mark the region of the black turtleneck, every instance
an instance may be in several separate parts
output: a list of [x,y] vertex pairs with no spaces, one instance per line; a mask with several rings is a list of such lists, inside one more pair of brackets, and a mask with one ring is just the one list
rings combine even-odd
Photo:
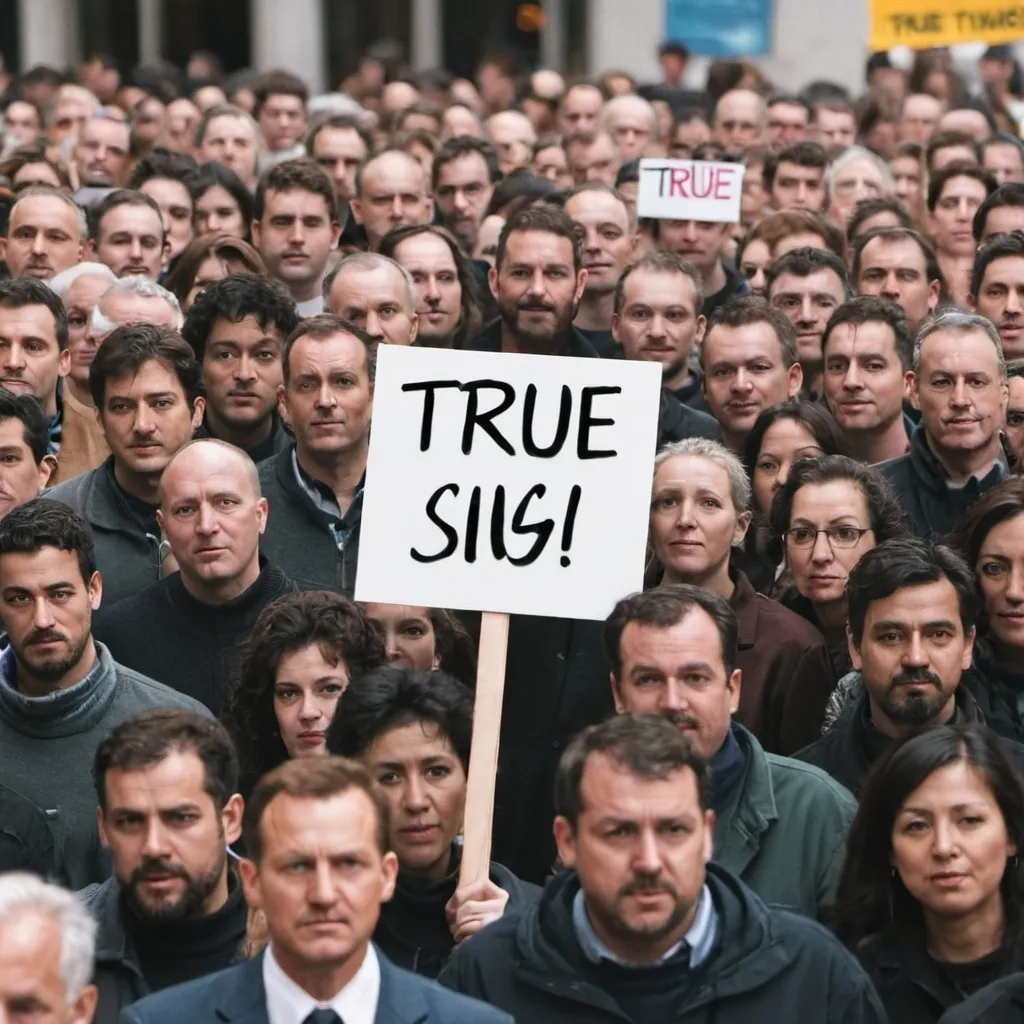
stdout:
[[93,625],[94,636],[109,647],[115,661],[201,701],[216,714],[221,714],[226,687],[237,667],[239,644],[250,632],[261,610],[278,596],[295,591],[295,584],[276,568],[262,562],[259,577],[245,592],[227,603],[214,605],[199,601],[186,590],[178,572],[98,613]]
[[153,992],[225,969],[239,956],[246,932],[247,910],[241,888],[233,874],[229,873],[229,895],[224,905],[212,914],[182,921],[153,923],[138,915],[122,895],[121,904],[124,923],[133,943],[146,984]]

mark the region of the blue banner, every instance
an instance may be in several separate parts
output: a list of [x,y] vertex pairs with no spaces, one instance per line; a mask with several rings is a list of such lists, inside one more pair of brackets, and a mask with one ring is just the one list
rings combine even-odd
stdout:
[[666,22],[665,39],[683,41],[694,54],[718,57],[767,55],[771,50],[772,0],[666,0]]

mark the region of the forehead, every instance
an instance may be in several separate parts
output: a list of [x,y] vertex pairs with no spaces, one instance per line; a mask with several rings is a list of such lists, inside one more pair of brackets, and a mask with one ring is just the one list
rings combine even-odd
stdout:
[[304,188],[290,188],[292,189],[270,191],[266,192],[264,217],[284,213],[291,213],[299,215],[317,214],[326,216],[329,212],[326,198],[319,193],[312,192]]
[[365,155],[367,146],[354,127],[326,127],[317,134],[314,141],[314,155],[324,155],[330,151]]
[[708,359],[727,356],[738,359],[748,359],[763,355],[775,359],[780,357],[782,352],[782,344],[771,325],[763,322],[735,327],[717,325],[705,335],[703,343]]
[[580,784],[580,818],[663,819],[699,813],[699,798],[696,777],[692,769],[683,768],[662,779],[643,778],[624,768],[602,751],[587,756]]
[[528,230],[511,232],[507,237],[503,264],[512,262],[531,264],[563,263],[572,265],[574,261],[574,248],[572,242],[567,238],[545,231]]
[[933,117],[937,119],[941,111],[941,103],[930,95],[918,93],[907,97],[904,107],[904,115],[918,117]]
[[564,101],[564,109],[574,109],[580,111],[588,110],[592,112],[598,111],[603,106],[603,99],[599,90],[594,87],[573,87],[566,94]]
[[772,296],[781,293],[818,294],[823,293],[831,295],[841,301],[845,294],[842,281],[833,269],[825,267],[805,276],[801,276],[791,273],[782,273],[773,283],[771,291]]
[[105,381],[105,394],[108,399],[114,395],[125,396],[135,396],[150,393],[175,392],[183,397],[184,391],[175,371],[169,364],[158,358],[153,358],[145,362],[137,372],[109,378]]
[[1003,282],[1024,283],[1024,256],[1008,256],[992,260],[986,267],[983,276],[982,281],[997,280]]
[[0,332],[7,334],[14,333],[40,335],[56,337],[56,323],[52,312],[43,304],[32,304],[15,308],[0,305]]
[[449,737],[443,730],[439,723],[422,719],[417,719],[384,730],[376,735],[366,751],[365,757],[369,761],[377,761],[418,760],[424,758],[453,753],[453,748]]
[[166,805],[202,796],[205,792],[206,770],[200,757],[194,749],[169,749],[161,760],[128,768],[112,768],[107,771],[104,781],[108,804],[127,806],[153,802]]
[[153,177],[139,186],[139,190],[155,199],[158,203],[162,200],[173,202],[179,202],[185,205],[192,205],[191,195],[184,183],[171,178],[161,177]]
[[83,124],[80,135],[80,141],[93,140],[102,140],[109,143],[120,142],[127,146],[129,135],[129,129],[127,123],[109,118],[90,118]]
[[998,358],[995,344],[981,328],[962,331],[940,329],[927,336],[920,347],[920,365],[923,373],[926,369],[941,369],[956,372],[966,372],[979,369],[988,370],[994,374],[998,374]]
[[362,179],[364,186],[388,187],[416,191],[424,188],[425,174],[422,166],[412,157],[404,153],[389,152],[384,154],[368,163],[364,169]]
[[365,370],[367,363],[367,348],[361,340],[350,334],[339,331],[324,337],[301,336],[293,345],[288,356],[289,367],[292,373],[315,372],[321,368],[339,364],[344,367],[358,367]]
[[663,461],[656,470],[653,483],[655,488],[666,486],[677,488],[682,485],[683,489],[711,489],[723,494],[729,493],[731,483],[729,474],[725,467],[707,456],[692,454],[684,454],[671,457]]
[[85,273],[76,278],[68,288],[65,295],[65,302],[68,306],[75,304],[92,306],[111,286],[111,279],[96,273]]
[[946,619],[959,621],[959,601],[955,587],[948,579],[943,578],[938,581],[901,587],[887,597],[874,600],[868,604],[865,620],[866,627],[878,621],[902,621],[908,623]]
[[778,119],[785,119],[793,121],[806,121],[808,116],[806,108],[801,104],[786,102],[779,102],[769,106],[769,113],[771,117]]
[[118,323],[148,323],[158,325],[173,326],[176,317],[169,303],[163,298],[156,296],[147,296],[131,291],[121,289],[104,293],[99,303],[100,310],[110,319]]
[[984,148],[984,154],[987,159],[989,153],[995,153],[1000,160],[1011,160],[1019,164],[1024,164],[1024,154],[1018,146],[1011,143],[1003,142],[996,142],[988,144]]
[[67,1003],[60,971],[62,939],[58,924],[47,914],[27,908],[15,912],[0,922],[0,1006],[14,1000],[31,999],[38,1000],[55,1013],[54,1020]]
[[279,342],[283,340],[280,328],[269,318],[262,325],[258,317],[252,314],[248,314],[239,320],[234,321],[224,316],[216,316],[210,329],[208,343],[230,340],[242,342],[251,341],[262,341],[268,337]]
[[835,326],[828,337],[827,347],[830,352],[843,352],[849,354],[890,351],[894,351],[896,344],[896,336],[892,327],[883,321],[870,321],[862,324],[844,323]]
[[241,451],[235,452],[223,446],[205,443],[191,445],[175,456],[166,468],[161,479],[161,491],[165,501],[173,501],[185,495],[191,495],[197,492],[218,493],[222,491],[249,492],[253,490],[251,461]]
[[407,296],[405,281],[398,269],[387,264],[370,267],[355,265],[344,268],[336,277],[331,290],[331,297],[341,301],[354,298],[364,298],[378,296],[401,300]]
[[867,266],[892,267],[904,267],[913,266],[923,274],[927,268],[925,254],[920,245],[911,238],[905,236],[896,238],[874,238],[866,243],[861,252],[860,267],[862,272]]
[[10,553],[0,556],[0,576],[5,578],[6,585],[21,585],[25,586],[38,585],[44,586],[57,582],[70,582],[82,579],[77,553],[48,546],[45,546],[36,551],[28,553]]
[[304,105],[301,97],[285,93],[272,93],[267,96],[262,109],[272,106],[279,108],[291,108],[304,109]]
[[147,205],[122,203],[108,210],[103,216],[101,227],[104,233],[123,232],[123,231],[163,235],[163,225],[160,213]]
[[714,664],[722,665],[722,646],[718,626],[705,610],[694,605],[678,622],[668,627],[629,622],[624,629],[620,641],[620,653],[625,666],[636,662],[657,661],[668,661],[677,664],[690,660],[703,661]]
[[14,417],[10,417],[0,420],[0,446],[7,447],[21,447],[27,451],[27,445],[25,441],[25,426],[21,420]]
[[303,798],[279,792],[266,806],[259,825],[260,838],[264,856],[271,857],[293,852],[311,855],[328,855],[341,849],[370,848],[376,850],[379,821],[377,807],[363,790],[353,787],[329,798]]
[[819,483],[808,483],[799,488],[794,495],[791,510],[791,519],[802,518],[824,526],[831,519],[843,516],[861,517],[866,520],[869,510],[867,496],[858,483],[851,479],[837,479]]
[[883,179],[881,169],[873,162],[866,158],[855,158],[846,162],[836,170],[836,181],[872,180],[881,183]]
[[816,118],[819,123],[824,123],[828,122],[835,126],[839,122],[846,121],[852,123],[854,119],[854,115],[851,111],[845,110],[837,110],[823,107],[818,110]]
[[984,199],[987,195],[987,190],[984,184],[976,179],[965,175],[954,175],[943,184],[940,194],[940,199],[953,195],[964,195]]
[[1024,402],[1024,377],[1014,376],[1009,378],[1008,382],[1010,398],[1011,402],[1019,404]]
[[728,117],[744,117],[754,120],[760,112],[762,100],[755,94],[742,89],[725,94],[719,102],[717,110],[717,116],[719,120]]
[[404,266],[411,267],[433,266],[456,270],[456,263],[450,247],[442,238],[428,232],[424,232],[405,239],[395,248],[395,255]]
[[988,234],[1008,233],[1015,230],[1024,230],[1024,205],[1014,206],[1005,205],[992,208],[986,215],[984,230]]
[[38,112],[34,106],[23,101],[16,100],[9,104],[5,112],[6,119],[10,120],[18,117],[25,118],[30,118],[38,122],[39,117]]
[[628,229],[629,217],[624,203],[615,196],[600,190],[586,190],[571,197],[565,204],[566,211],[574,221],[585,222],[615,222],[624,229]]
[[631,272],[626,278],[624,284],[624,303],[661,301],[667,303],[677,303],[692,307],[694,303],[694,282],[686,275],[676,271],[665,271],[642,269]]
[[482,154],[472,151],[460,155],[442,164],[438,170],[438,184],[449,184],[459,181],[477,180],[488,181],[488,170],[486,161]]
[[626,96],[626,101],[621,100],[611,105],[607,111],[607,119],[609,123],[623,124],[627,123],[644,124],[649,124],[652,117],[652,112],[646,105]]
[[23,224],[58,225],[76,234],[79,234],[79,217],[75,207],[68,202],[51,195],[27,196],[17,202],[11,212],[11,227],[19,226]]
[[801,175],[813,178],[823,178],[825,171],[824,167],[814,167],[804,166],[791,161],[780,161],[776,174],[779,175]]
[[207,125],[206,134],[207,140],[214,137],[219,138],[242,138],[251,139],[254,134],[252,125],[246,119],[233,115],[220,115],[211,119]]

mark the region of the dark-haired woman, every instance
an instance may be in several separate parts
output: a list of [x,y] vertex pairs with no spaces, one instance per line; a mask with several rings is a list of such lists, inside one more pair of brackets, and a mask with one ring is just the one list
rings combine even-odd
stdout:
[[930,1024],[971,993],[1020,967],[1024,932],[1024,876],[1018,851],[1024,843],[1024,782],[1005,752],[1001,739],[982,725],[936,727],[911,736],[889,752],[869,776],[848,841],[847,856],[835,907],[835,931],[855,952],[872,977],[891,1021],[901,1024]]
[[305,591],[286,595],[264,607],[242,649],[239,671],[228,693],[224,720],[239,753],[243,795],[247,795],[259,777],[291,757],[317,756],[326,752],[325,738],[342,692],[352,679],[385,663],[385,651],[378,631],[358,605],[338,594],[325,591]]
[[327,738],[329,752],[363,760],[388,799],[391,846],[398,858],[399,872],[394,897],[383,905],[373,939],[389,959],[401,967],[436,978],[457,943],[468,938],[507,912],[520,909],[539,896],[539,890],[492,861],[488,880],[459,886],[461,847],[457,840],[463,821],[472,730],[473,698],[471,691],[445,672],[389,667],[362,676],[346,690]]
[[987,724],[1000,734],[1020,741],[1024,740],[1024,478],[1012,477],[986,492],[973,504],[950,540],[974,571],[984,610],[983,622],[975,644],[972,670],[965,674],[964,681],[978,702]]

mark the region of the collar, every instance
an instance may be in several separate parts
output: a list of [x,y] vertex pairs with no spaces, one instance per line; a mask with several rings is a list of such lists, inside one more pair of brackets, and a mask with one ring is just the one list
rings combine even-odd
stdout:
[[729,603],[736,615],[739,629],[738,638],[738,646],[740,650],[752,648],[757,640],[759,612],[758,596],[746,575],[740,570],[730,568],[730,577],[735,585]]
[[311,299],[303,302],[296,302],[296,307],[299,317],[303,318],[318,315],[324,312],[325,303],[323,295],[318,295]]
[[248,632],[255,616],[263,605],[286,592],[290,586],[290,581],[284,573],[268,563],[264,556],[259,555],[259,575],[244,591],[228,601],[217,604],[204,602],[189,592],[182,581],[181,572],[175,572],[163,582],[168,598],[193,629],[201,633],[218,633],[236,624]]
[[[344,520],[334,492],[325,484],[302,469],[297,457],[297,447],[293,445],[291,451],[292,466],[295,479],[299,487],[316,508],[334,522],[339,523]],[[356,506],[358,497],[361,493],[365,484],[365,471],[355,490],[350,508]]]
[[910,458],[918,469],[920,475],[928,481],[933,489],[945,492],[951,490],[963,490],[973,485],[977,488],[984,489],[1001,481],[1009,475],[1009,467],[1004,453],[1001,447],[996,458],[980,475],[974,474],[962,484],[954,487],[949,482],[949,473],[932,449],[926,433],[925,427],[923,422],[916,427],[911,438]]
[[[580,358],[601,358],[594,347],[580,332],[575,326],[570,326],[563,349],[549,354]],[[477,351],[502,352],[502,321],[497,319],[474,338],[467,342],[465,349]]]
[[639,970],[658,966],[675,957],[685,949],[689,951],[689,967],[695,968],[705,961],[712,951],[718,932],[718,913],[706,882],[702,889],[693,923],[683,938],[656,961],[650,964],[637,964],[624,960],[609,949],[597,935],[590,921],[582,888],[578,889],[573,900],[572,909],[573,926],[582,951],[587,960],[594,964],[609,961],[619,966]]
[[381,990],[381,975],[380,964],[374,945],[369,942],[361,965],[349,983],[325,1003],[318,1002],[288,976],[274,958],[272,943],[265,953],[262,965],[263,980],[266,993],[266,1011],[269,1024],[303,1024],[311,1012],[318,1008],[333,1009],[345,1024],[374,1024]]

